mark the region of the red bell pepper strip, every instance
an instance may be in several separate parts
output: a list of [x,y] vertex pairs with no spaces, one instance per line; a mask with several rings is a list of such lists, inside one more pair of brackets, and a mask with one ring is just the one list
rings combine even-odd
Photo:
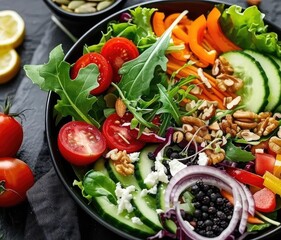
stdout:
[[258,175],[242,169],[231,167],[226,167],[225,169],[227,173],[238,181],[245,184],[261,188],[264,188],[263,181],[264,183],[264,178]]
[[189,29],[189,45],[192,52],[200,59],[201,59],[206,62],[212,64],[214,64],[215,60],[217,56],[217,51],[213,50],[208,51],[199,43],[201,43],[205,33],[207,25],[207,23],[206,19],[204,15],[201,15],[193,21]]

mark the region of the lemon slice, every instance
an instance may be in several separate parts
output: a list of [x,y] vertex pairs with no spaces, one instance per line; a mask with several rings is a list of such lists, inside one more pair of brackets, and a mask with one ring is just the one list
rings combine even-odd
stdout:
[[10,80],[17,74],[20,69],[20,58],[18,54],[15,49],[9,49],[11,50],[1,51],[0,52],[0,84],[2,84],[7,82]]
[[5,50],[15,48],[21,44],[23,42],[25,33],[25,25],[24,21],[20,15],[16,12],[11,10],[3,10],[5,11],[0,11],[0,50]]

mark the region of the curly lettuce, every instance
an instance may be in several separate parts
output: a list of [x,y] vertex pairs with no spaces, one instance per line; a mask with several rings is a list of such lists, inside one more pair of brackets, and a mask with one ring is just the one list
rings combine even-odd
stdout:
[[254,50],[265,53],[275,55],[279,57],[281,56],[281,43],[278,39],[278,34],[274,32],[269,32],[268,27],[264,21],[264,14],[260,12],[256,6],[252,6],[247,8],[243,11],[242,7],[235,5],[233,5],[223,11],[220,20],[220,24],[222,29],[226,36],[239,46],[244,49],[249,49]]

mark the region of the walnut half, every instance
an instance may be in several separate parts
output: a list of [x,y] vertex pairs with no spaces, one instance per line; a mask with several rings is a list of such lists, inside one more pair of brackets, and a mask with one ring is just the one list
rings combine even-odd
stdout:
[[124,176],[132,175],[134,172],[134,166],[128,154],[127,154],[126,150],[122,150],[124,151],[114,151],[110,154],[110,158],[114,165],[117,172]]

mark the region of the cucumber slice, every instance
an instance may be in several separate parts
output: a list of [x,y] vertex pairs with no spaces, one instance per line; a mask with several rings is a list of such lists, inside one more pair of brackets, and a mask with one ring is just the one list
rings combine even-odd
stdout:
[[147,225],[154,230],[157,231],[161,230],[163,228],[156,211],[156,199],[150,196],[151,195],[143,196],[142,196],[141,192],[142,190],[139,185],[137,180],[134,175],[126,176],[124,176],[118,173],[115,168],[112,162],[113,161],[109,161],[107,165],[106,164],[109,174],[109,175],[114,181],[119,182],[120,182],[123,187],[127,187],[132,185],[136,187],[136,191],[132,193],[133,197],[132,204],[135,208],[134,213],[140,218],[143,223]]
[[[165,191],[167,186],[168,185],[164,183],[160,183],[158,187],[157,195],[156,197],[157,201],[157,205],[159,209],[166,210],[165,207]],[[177,227],[175,223],[171,220],[167,219],[165,222],[165,228],[171,232],[174,233],[176,233],[177,229]]]
[[237,93],[242,96],[242,103],[246,109],[257,113],[264,110],[268,103],[269,88],[268,87],[268,80],[266,75],[264,71],[259,62],[249,55],[241,51],[232,51],[221,54],[231,64],[234,69],[234,74],[238,77],[243,80],[244,87]]
[[150,189],[152,186],[149,185],[144,183],[145,178],[150,174],[154,165],[154,161],[148,158],[148,154],[149,152],[153,152],[156,148],[158,146],[154,145],[150,145],[146,147],[140,152],[139,160],[138,160],[135,165],[135,175],[141,188],[145,188]]
[[279,65],[272,59],[265,55],[252,50],[245,50],[244,52],[255,58],[255,60],[259,62],[267,76],[269,90],[268,103],[265,108],[266,111],[272,111],[279,105],[281,98],[281,73],[279,67]]
[[[272,55],[268,56],[275,61],[278,65],[279,67],[280,72],[281,70],[281,60],[278,58]],[[279,112],[280,114],[281,110],[281,97],[280,100],[276,108],[275,110],[274,108],[274,112]]]
[[[105,220],[109,223],[113,225],[117,228],[124,230],[126,232],[139,237],[147,237],[152,235],[156,232],[145,224],[137,224],[132,222],[131,218],[136,216],[134,212],[128,214],[128,213],[117,214],[118,210],[118,206],[111,203],[104,195],[100,197],[93,198],[93,200],[92,205],[96,208],[99,215]],[[109,176],[109,174],[105,166],[105,162],[108,161],[103,158],[100,158],[100,159],[96,161],[93,167],[94,170],[103,172],[105,175]]]

